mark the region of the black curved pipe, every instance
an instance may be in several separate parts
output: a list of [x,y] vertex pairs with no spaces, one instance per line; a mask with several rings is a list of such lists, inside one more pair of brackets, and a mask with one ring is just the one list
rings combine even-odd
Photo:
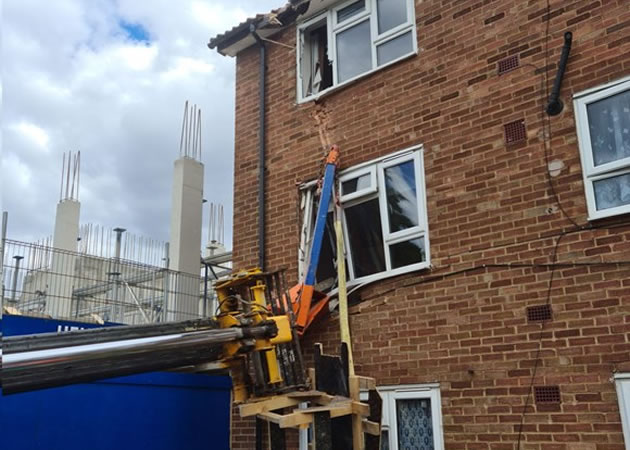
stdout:
[[564,35],[564,44],[552,90],[546,110],[547,114],[551,116],[557,115],[563,110],[564,106],[563,102],[559,98],[560,91],[572,43],[572,33],[567,31]]

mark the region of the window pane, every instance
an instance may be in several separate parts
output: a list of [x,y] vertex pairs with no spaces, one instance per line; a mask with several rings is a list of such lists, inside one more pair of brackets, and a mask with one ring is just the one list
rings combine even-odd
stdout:
[[346,224],[348,229],[350,251],[354,269],[354,273],[356,278],[384,271],[385,269],[385,263],[381,223],[379,209],[379,203],[378,199],[374,199],[345,209]]
[[372,69],[371,50],[370,25],[370,20],[365,20],[359,24],[337,34],[337,56],[338,80],[340,83],[360,74],[368,71]]
[[601,210],[626,205],[630,205],[630,174],[621,175],[596,181],[593,183],[597,210]]
[[429,399],[401,399],[396,401],[396,406],[398,437],[398,448],[401,450],[433,450],[434,446],[433,441],[433,428],[431,410],[431,403]]
[[360,0],[337,11],[337,22],[340,23],[345,20],[356,15],[365,10],[365,0]]
[[589,104],[587,108],[589,128],[594,165],[599,165],[625,158],[630,157],[630,89],[611,97]]
[[417,238],[411,240],[389,245],[391,264],[393,269],[413,264],[422,262],[426,260],[425,255],[424,242],[424,238]]
[[414,161],[408,161],[399,165],[390,167],[385,170],[385,180],[390,233],[406,229],[415,226],[419,225],[418,214],[418,206],[416,188],[414,165]]
[[413,51],[412,34],[413,33],[409,32],[404,34],[386,42],[387,43],[382,44],[377,47],[377,60],[379,66],[383,65]]
[[377,0],[378,22],[378,27],[379,35],[407,21],[407,9],[406,0]]
[[370,188],[371,182],[371,178],[370,173],[359,176],[359,177],[342,182],[342,195],[347,195],[361,190]]

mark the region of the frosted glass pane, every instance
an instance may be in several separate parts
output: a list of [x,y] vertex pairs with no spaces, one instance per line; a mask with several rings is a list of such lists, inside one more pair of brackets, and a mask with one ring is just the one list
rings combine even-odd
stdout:
[[407,21],[407,9],[406,0],[377,0],[378,22],[378,27],[379,35]]
[[383,65],[404,55],[409,54],[413,51],[412,34],[413,33],[409,32],[388,41],[382,44],[377,47],[377,56],[378,66]]
[[372,69],[370,27],[370,20],[366,20],[336,35],[337,49],[338,82],[340,83],[368,71]]
[[587,110],[593,159],[595,166],[630,157],[630,89],[602,100],[589,104]]
[[434,448],[432,416],[431,411],[431,403],[429,399],[404,399],[406,400],[396,400],[398,437],[398,446],[399,450],[433,450]]
[[625,205],[630,205],[630,174],[626,174],[595,181],[593,183],[595,194],[596,204],[597,210],[602,210]]

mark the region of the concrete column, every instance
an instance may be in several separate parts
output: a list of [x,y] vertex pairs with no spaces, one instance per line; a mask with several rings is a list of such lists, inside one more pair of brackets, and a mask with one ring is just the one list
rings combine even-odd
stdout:
[[169,257],[170,269],[184,273],[170,283],[171,287],[177,294],[169,297],[168,312],[168,320],[183,320],[192,318],[198,315],[200,298],[200,264],[203,188],[203,164],[191,158],[183,157],[174,162],[174,172],[172,198]]
[[72,199],[65,199],[58,203],[57,208],[53,240],[54,251],[52,256],[49,280],[46,290],[46,305],[45,312],[55,317],[71,317],[76,257],[74,253],[77,249],[77,241],[79,234],[80,202]]

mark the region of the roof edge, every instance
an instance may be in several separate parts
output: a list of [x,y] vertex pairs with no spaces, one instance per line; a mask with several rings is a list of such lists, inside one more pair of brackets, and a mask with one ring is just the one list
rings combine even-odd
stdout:
[[[242,22],[226,32],[217,35],[211,38],[207,44],[210,49],[215,49],[221,54],[225,56],[236,56],[236,54],[253,44],[255,40],[244,42],[251,35],[253,31],[266,31],[265,35],[269,36],[295,22],[298,17],[306,12],[309,8],[310,0],[289,0],[284,6],[265,14],[259,14]],[[245,45],[238,45],[240,43]]]

